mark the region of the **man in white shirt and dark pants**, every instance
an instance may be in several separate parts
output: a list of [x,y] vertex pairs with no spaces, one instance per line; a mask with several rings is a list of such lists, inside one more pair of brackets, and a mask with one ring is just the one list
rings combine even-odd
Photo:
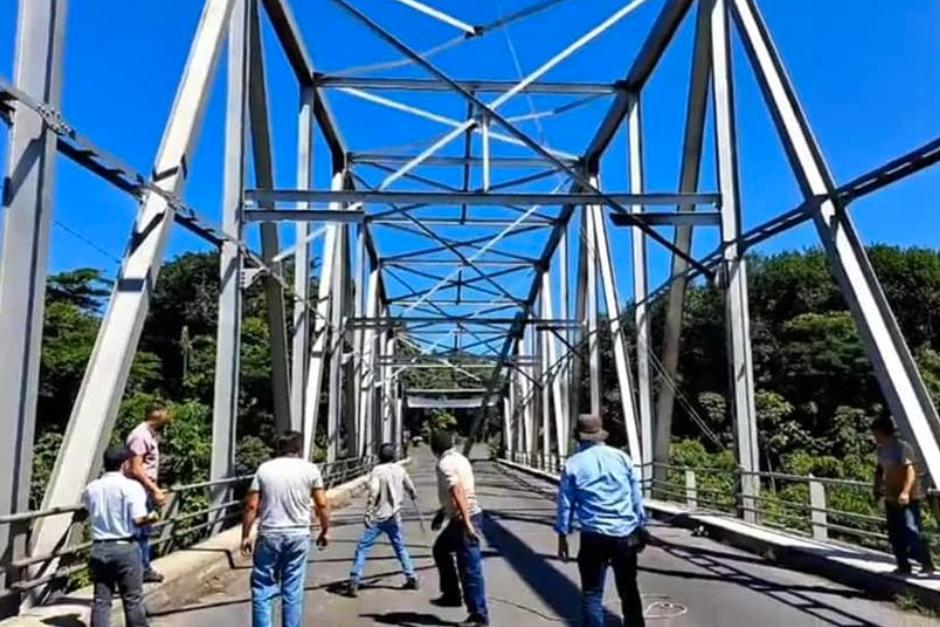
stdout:
[[[475,481],[470,461],[454,448],[453,437],[449,432],[439,431],[431,437],[431,447],[433,454],[439,459],[436,469],[439,498],[441,507],[432,524],[433,529],[439,529],[446,518],[448,523],[433,545],[433,556],[438,570],[442,596],[431,603],[442,607],[461,606],[461,588],[469,616],[459,627],[481,627],[489,624],[484,582],[480,541],[483,515],[475,493]],[[456,554],[457,568],[453,565]]]
[[104,454],[104,475],[87,486],[83,494],[83,504],[88,513],[92,544],[89,562],[94,588],[91,622],[91,627],[109,627],[112,598],[115,589],[120,590],[127,627],[145,627],[148,623],[142,598],[143,570],[136,538],[139,528],[152,524],[157,517],[147,511],[147,495],[141,484],[125,476],[123,471],[126,463],[134,454],[124,447],[111,447]]
[[[277,458],[261,464],[249,489],[243,518],[241,550],[244,555],[255,554],[251,579],[252,627],[271,627],[271,607],[275,598],[280,595],[282,606],[282,627],[301,627],[303,620],[303,601],[310,536],[312,500],[320,523],[317,545],[322,548],[327,545],[330,520],[330,510],[320,470],[302,457],[303,435],[293,430],[279,437],[276,443]],[[254,522],[260,518],[257,542],[253,545],[251,535]]]

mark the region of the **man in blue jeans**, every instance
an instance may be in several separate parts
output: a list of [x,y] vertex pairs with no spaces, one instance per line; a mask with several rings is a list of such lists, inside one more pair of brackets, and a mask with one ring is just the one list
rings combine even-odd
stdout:
[[[438,491],[441,508],[432,522],[432,529],[439,529],[446,518],[449,522],[444,530],[438,537],[433,548],[433,556],[439,573],[441,596],[431,602],[442,607],[459,607],[461,603],[461,585],[463,590],[463,597],[469,614],[459,627],[481,627],[489,624],[482,565],[479,534],[482,527],[482,512],[475,493],[475,481],[470,461],[454,448],[453,437],[449,432],[439,431],[431,437],[431,450],[439,460],[436,468]],[[456,554],[457,568],[453,565]]]
[[919,562],[924,574],[933,574],[934,568],[928,544],[921,532],[921,517],[920,502],[922,493],[917,473],[915,454],[910,444],[897,436],[895,423],[890,416],[876,418],[871,428],[876,445],[877,464],[875,473],[874,492],[875,500],[885,499],[886,525],[890,543],[896,558],[898,575],[909,575],[912,571],[910,561],[911,557]]
[[347,591],[348,596],[356,597],[367,557],[378,538],[382,533],[386,534],[401,565],[406,578],[404,589],[415,590],[419,587],[414,567],[402,536],[400,515],[404,494],[407,493],[412,500],[416,499],[416,491],[413,482],[403,467],[395,462],[395,450],[393,445],[386,443],[379,448],[379,463],[373,469],[370,475],[368,497],[365,516],[365,530],[357,546]]
[[[300,627],[303,622],[303,601],[310,536],[312,499],[320,525],[317,546],[327,547],[330,522],[330,509],[321,475],[317,467],[302,458],[303,434],[292,431],[278,437],[276,444],[276,458],[260,465],[249,489],[243,518],[241,550],[245,556],[255,553],[251,577],[252,627],[270,627],[272,603],[275,597],[281,596],[283,627]],[[254,524],[260,514],[257,542],[253,545],[251,536]]]
[[622,603],[623,625],[631,627],[644,627],[643,607],[637,584],[637,556],[645,544],[647,519],[635,467],[627,454],[605,444],[607,434],[598,415],[581,415],[578,419],[578,452],[567,460],[560,481],[557,502],[557,516],[555,528],[558,534],[558,555],[564,562],[569,559],[568,535],[573,531],[573,523],[577,519],[580,529],[580,548],[577,560],[582,584],[582,624],[586,627],[601,627],[605,625],[603,597],[607,569],[610,565],[614,571],[616,586]]

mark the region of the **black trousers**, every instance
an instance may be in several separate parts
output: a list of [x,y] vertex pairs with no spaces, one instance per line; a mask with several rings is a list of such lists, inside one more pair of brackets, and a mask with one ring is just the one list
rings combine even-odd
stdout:
[[580,537],[580,547],[578,557],[578,564],[582,585],[582,624],[586,627],[603,627],[605,623],[603,607],[603,594],[608,566],[613,568],[617,590],[621,600],[624,626],[629,627],[644,627],[643,606],[637,583],[637,549],[627,537],[617,537],[581,532]]
[[90,555],[89,564],[94,585],[94,596],[92,608],[91,627],[109,627],[112,599],[115,589],[120,592],[123,604],[126,627],[146,627],[148,623],[142,597],[143,591],[143,574],[139,547],[134,541],[125,542],[97,542],[93,544]]

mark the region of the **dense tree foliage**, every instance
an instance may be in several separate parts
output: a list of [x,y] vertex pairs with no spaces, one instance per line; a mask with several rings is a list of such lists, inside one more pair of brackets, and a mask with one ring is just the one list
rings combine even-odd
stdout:
[[[811,250],[749,259],[750,302],[762,467],[772,470],[832,477],[869,478],[873,458],[866,425],[886,410],[852,318],[830,274],[824,253]],[[218,289],[218,260],[215,254],[185,254],[166,264],[161,272],[113,438],[122,439],[152,398],[174,402],[178,417],[166,440],[165,483],[205,478],[208,466]],[[33,496],[33,505],[39,502],[89,358],[110,287],[99,271],[85,268],[56,275],[49,279],[44,331]],[[725,341],[724,304],[721,292],[701,284],[690,287],[684,316],[676,411],[674,461],[714,467],[734,466]],[[940,255],[937,251],[876,246],[868,252],[933,399],[940,403]],[[268,330],[263,289],[256,283],[246,294],[240,383],[238,469],[247,473],[270,454],[273,429]],[[624,440],[620,401],[607,329],[600,333],[605,418],[616,442]],[[481,382],[458,371],[443,369],[409,370],[404,383],[415,388],[482,387]],[[659,356],[665,303],[661,300],[652,305],[653,354]],[[455,418],[461,428],[469,422],[470,412],[459,411]],[[499,430],[500,412],[492,412],[490,432]],[[419,434],[420,419],[410,429]]]

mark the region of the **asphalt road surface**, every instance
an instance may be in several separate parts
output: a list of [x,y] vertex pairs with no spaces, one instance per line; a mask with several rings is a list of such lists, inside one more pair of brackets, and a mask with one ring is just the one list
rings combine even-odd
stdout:
[[[651,528],[657,542],[640,556],[641,590],[646,607],[647,625],[657,627],[879,626],[884,627],[935,627],[940,621],[901,611],[892,604],[869,600],[862,592],[815,577],[771,565],[761,558],[660,523]],[[475,461],[479,495],[486,512],[484,566],[492,626],[504,627],[579,625],[579,590],[576,564],[560,562],[555,556],[556,538],[551,526],[554,512],[553,485],[480,459]],[[407,541],[423,587],[417,592],[398,590],[404,579],[388,544],[377,544],[366,567],[366,581],[357,600],[344,597],[335,588],[347,579],[355,545],[361,529],[362,502],[337,513],[332,545],[324,551],[311,551],[305,601],[305,625],[318,626],[400,625],[407,626],[451,625],[465,617],[464,609],[438,609],[428,602],[439,594],[431,553],[413,510],[408,510],[405,523]],[[153,627],[238,627],[251,625],[247,563],[205,583],[198,602],[164,611],[153,618]],[[411,472],[416,482],[425,519],[429,519],[437,506],[432,459],[426,449],[417,450]],[[620,607],[610,575],[605,600],[614,625]],[[577,550],[577,539],[572,540],[572,552]]]

